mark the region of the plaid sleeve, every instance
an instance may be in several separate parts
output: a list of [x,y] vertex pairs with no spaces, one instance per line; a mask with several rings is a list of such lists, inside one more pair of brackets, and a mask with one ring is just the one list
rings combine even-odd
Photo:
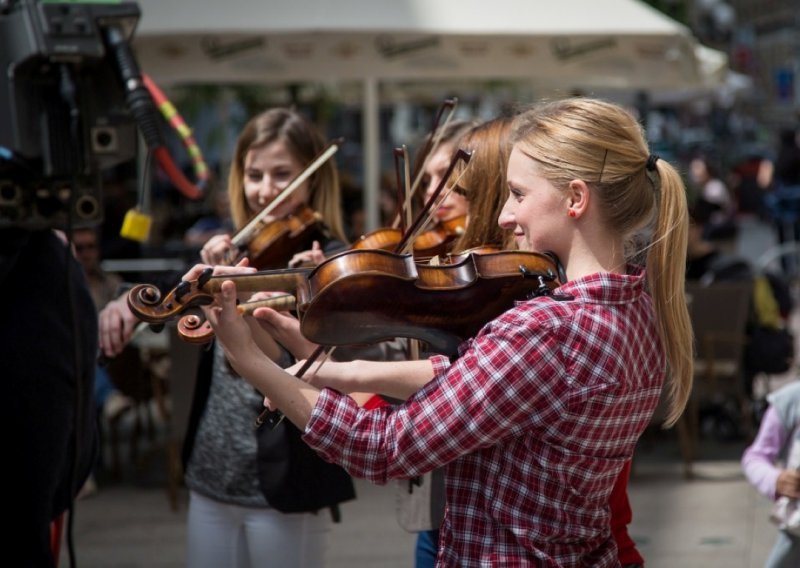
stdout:
[[476,449],[493,445],[517,429],[530,426],[531,407],[547,408],[552,413],[558,413],[560,381],[544,381],[541,377],[558,377],[557,350],[553,336],[539,326],[525,326],[525,333],[520,333],[519,321],[496,323],[486,328],[454,364],[450,365],[446,358],[436,358],[432,361],[436,374],[435,378],[403,404],[397,407],[365,411],[343,396],[328,390],[323,391],[307,426],[305,440],[327,459],[340,464],[353,475],[381,483],[393,478],[406,478],[432,470]]

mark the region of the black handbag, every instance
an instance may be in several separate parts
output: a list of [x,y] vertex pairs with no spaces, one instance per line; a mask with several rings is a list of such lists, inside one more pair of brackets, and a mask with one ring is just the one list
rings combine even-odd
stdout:
[[270,505],[279,511],[286,513],[313,512],[323,508],[331,508],[335,521],[338,520],[338,504],[355,498],[355,488],[351,477],[344,469],[337,465],[324,460],[302,440],[300,431],[286,419],[272,429],[265,425],[258,429],[258,452],[257,463],[260,487]]

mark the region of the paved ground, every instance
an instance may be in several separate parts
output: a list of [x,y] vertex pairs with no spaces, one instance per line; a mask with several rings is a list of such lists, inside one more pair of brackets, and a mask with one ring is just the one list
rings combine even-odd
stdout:
[[[696,479],[684,480],[674,433],[655,432],[644,439],[636,459],[629,490],[634,511],[631,533],[647,560],[649,568],[755,568],[762,565],[774,537],[774,530],[767,520],[769,503],[752,489],[742,476],[738,461],[744,443],[705,441],[699,453],[704,459],[695,465]],[[176,568],[184,565],[186,493],[180,489],[178,511],[171,510],[166,489],[166,458],[164,452],[153,450],[137,468],[126,468],[122,481],[101,480],[98,493],[77,502],[74,537],[78,566],[82,568]],[[357,485],[358,499],[343,506],[343,522],[331,532],[328,559],[328,568],[363,567],[407,568],[413,565],[413,536],[400,529],[394,518],[394,486],[379,487],[358,480]],[[68,567],[66,549],[62,549],[61,566]]]

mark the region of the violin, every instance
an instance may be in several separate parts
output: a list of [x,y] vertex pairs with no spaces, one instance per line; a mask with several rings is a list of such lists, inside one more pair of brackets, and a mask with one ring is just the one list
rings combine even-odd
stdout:
[[402,252],[410,240],[413,244],[411,248],[415,257],[422,258],[429,258],[447,253],[451,242],[463,233],[466,222],[466,216],[459,216],[453,219],[438,224],[432,229],[419,235],[419,231],[429,218],[429,213],[433,208],[445,187],[446,183],[459,161],[470,163],[471,153],[459,148],[454,154],[448,168],[431,196],[408,229],[404,231],[398,228],[382,228],[363,236],[350,247],[356,250],[387,250],[398,253]]
[[[211,341],[214,335],[213,328],[205,319],[195,314],[189,314],[181,317],[177,325],[177,330],[179,337],[188,342],[202,344]],[[251,315],[258,307],[269,307],[276,310],[283,311],[294,310],[296,306],[296,301],[294,296],[290,294],[285,294],[266,299],[246,302],[237,305],[237,309],[241,315]],[[486,245],[481,247],[476,247],[460,254],[450,254],[443,257],[434,257],[430,260],[435,265],[451,265],[462,261],[471,253],[486,254],[500,252],[499,248],[492,246]]]
[[250,265],[260,270],[273,269],[286,266],[297,251],[310,249],[313,242],[325,236],[326,229],[321,220],[321,216],[310,207],[306,205],[300,205],[295,211],[286,217],[262,224],[255,234],[247,244],[246,255],[250,260]]
[[447,254],[454,241],[463,234],[466,226],[466,215],[462,215],[448,220],[439,222],[431,229],[422,233],[414,239],[413,251],[414,257],[423,258],[428,258]]
[[305,268],[247,274],[213,276],[210,268],[196,280],[183,282],[161,300],[158,288],[147,284],[138,285],[129,292],[128,301],[132,311],[143,320],[152,323],[163,323],[192,307],[212,303],[224,280],[234,280],[238,291],[276,290],[294,294],[302,334],[310,341],[325,346],[368,344],[398,337],[407,337],[422,340],[439,352],[452,353],[462,340],[473,335],[486,323],[528,296],[549,294],[560,284],[558,263],[551,255],[524,251],[472,252],[453,258],[452,262],[437,266],[416,263],[412,255],[402,255],[380,250],[348,250],[331,257],[313,269]]
[[376,249],[380,250],[393,251],[401,241],[403,233],[400,228],[385,227],[377,229],[359,237],[355,242],[351,244],[351,248],[355,250],[371,250]]
[[300,205],[287,217],[269,222],[264,221],[271,213],[337,152],[344,140],[340,138],[333,141],[314,158],[310,164],[291,181],[271,203],[258,213],[236,234],[232,238],[232,243],[235,250],[240,251],[250,258],[251,265],[261,270],[284,267],[297,251],[311,248],[313,241],[325,236],[326,229],[319,214],[306,205]]
[[[415,258],[424,259],[447,254],[454,240],[464,233],[466,222],[466,214],[438,224],[431,229],[422,233],[415,238],[412,251]],[[378,229],[360,237],[356,242],[352,244],[351,248],[358,250],[378,249],[379,250],[394,251],[402,240],[403,234],[400,229],[387,227]]]

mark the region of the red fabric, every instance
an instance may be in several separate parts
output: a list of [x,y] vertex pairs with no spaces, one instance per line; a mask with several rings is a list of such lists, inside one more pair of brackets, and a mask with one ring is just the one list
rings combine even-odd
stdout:
[[51,552],[56,565],[59,565],[59,560],[64,521],[66,512],[62,513],[51,522]]
[[374,395],[364,403],[363,408],[368,410],[372,410],[378,408],[391,405],[379,395]]
[[636,548],[635,543],[628,533],[627,527],[632,520],[632,513],[627,492],[627,488],[630,472],[631,462],[627,461],[618,476],[609,498],[611,517],[611,528],[613,536],[618,548],[618,558],[621,565],[632,564],[639,564],[644,565],[644,559]]

